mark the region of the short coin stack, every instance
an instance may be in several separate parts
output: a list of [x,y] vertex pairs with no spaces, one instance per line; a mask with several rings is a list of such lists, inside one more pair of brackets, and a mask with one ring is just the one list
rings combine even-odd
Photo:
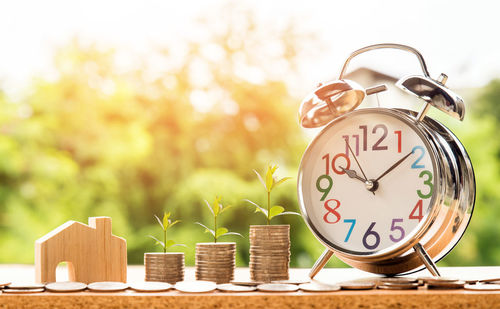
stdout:
[[212,281],[218,284],[227,283],[234,279],[234,278],[236,243],[198,243],[196,246],[196,253],[195,257],[196,261],[196,280]]
[[255,281],[267,282],[281,280],[286,280],[290,277],[288,273],[290,257],[290,225],[252,225],[250,228],[250,271],[251,279]]
[[167,282],[171,284],[174,284],[179,281],[183,281],[184,277],[184,253],[174,252],[176,253],[145,253],[144,257],[145,261],[145,281],[154,281]]

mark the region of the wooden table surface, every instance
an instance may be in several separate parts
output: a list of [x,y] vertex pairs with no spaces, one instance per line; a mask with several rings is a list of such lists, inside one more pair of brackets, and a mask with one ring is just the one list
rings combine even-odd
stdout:
[[[386,291],[388,290],[346,291],[311,293],[301,291],[289,293],[265,293],[261,292],[241,293],[228,293],[216,291],[208,293],[186,294],[174,290],[158,293],[140,293],[129,290],[117,293],[97,293],[88,291],[76,293],[53,293],[47,292],[35,294],[18,295],[5,293],[0,296],[0,308],[166,308],[245,308],[409,308],[500,308],[500,291],[437,290],[429,290],[422,288],[416,290]],[[443,276],[468,279],[500,278],[500,267],[461,267],[457,268],[439,268]],[[351,268],[347,269],[323,269],[316,278],[322,282],[332,283],[355,279],[376,277],[371,274]],[[0,265],[0,281],[34,282],[34,267],[30,265]],[[144,281],[144,266],[128,266],[128,282]],[[291,279],[301,279],[307,277],[308,269],[290,269]],[[238,268],[235,274],[236,280],[249,280],[248,268]],[[57,274],[57,281],[67,281],[65,269],[59,268]],[[194,268],[186,268],[186,280],[194,280]],[[417,277],[430,275],[425,271],[410,276]]]

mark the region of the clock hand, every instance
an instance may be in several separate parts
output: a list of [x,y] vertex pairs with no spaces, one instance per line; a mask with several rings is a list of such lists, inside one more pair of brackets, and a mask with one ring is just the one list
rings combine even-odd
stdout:
[[379,180],[390,172],[398,166],[405,160],[414,152],[412,151],[406,155],[395,163],[379,176],[375,181],[376,182],[380,181]]
[[366,180],[357,175],[357,174],[355,170],[345,169],[345,168],[341,166],[337,166],[343,171],[351,178],[357,179],[365,183]]
[[357,158],[351,148],[348,142],[347,138],[346,137],[345,141],[348,148],[355,160],[360,170],[363,175],[364,179],[362,180],[367,181],[367,178],[362,168],[357,159]]
[[378,183],[372,180],[366,180],[357,175],[356,171],[354,170],[346,169],[341,166],[338,166],[341,170],[345,172],[350,178],[357,179],[361,181],[365,184],[365,187],[375,195],[375,191],[378,187]]

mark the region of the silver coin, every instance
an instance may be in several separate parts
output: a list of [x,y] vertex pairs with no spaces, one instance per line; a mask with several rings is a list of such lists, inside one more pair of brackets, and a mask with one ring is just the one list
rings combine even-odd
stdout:
[[199,280],[195,281],[185,281],[177,282],[175,285],[175,289],[182,292],[191,293],[200,293],[209,292],[215,290],[217,286],[215,282],[210,281],[206,281]]
[[130,288],[136,291],[141,292],[159,292],[168,290],[172,288],[173,287],[171,284],[164,282],[148,281],[144,281],[146,282],[142,282],[134,283],[130,284]]
[[124,283],[120,282],[108,281],[105,281],[101,282],[96,282],[88,284],[88,289],[93,291],[104,292],[111,292],[120,291],[124,290],[128,288],[128,285]]
[[374,282],[362,281],[351,281],[349,282],[345,282],[339,283],[342,289],[351,290],[368,290],[372,289],[376,287],[376,285]]
[[218,284],[217,287],[218,290],[226,292],[248,292],[255,291],[257,287],[253,286],[249,286],[237,285],[229,283],[225,283],[227,284]]
[[403,277],[388,277],[386,278],[380,278],[379,281],[383,283],[417,283],[418,281],[419,280],[415,278]]
[[465,282],[464,281],[442,282],[436,281],[434,282],[428,282],[427,284],[427,288],[430,289],[457,289],[464,288],[465,284]]
[[46,290],[53,292],[75,292],[84,290],[87,288],[87,284],[80,282],[52,282],[45,285]]
[[402,283],[394,282],[383,282],[378,285],[379,286],[387,286],[397,288],[397,287],[406,288],[418,288],[419,285],[418,282],[400,282]]
[[492,278],[488,279],[485,279],[477,280],[481,283],[487,283],[496,282],[500,282],[500,278]]
[[483,291],[500,291],[500,284],[466,284],[464,287],[464,289],[468,290]]
[[457,278],[443,277],[424,277],[422,278],[418,278],[420,279],[427,283],[444,282],[452,282],[461,281]]
[[16,283],[17,282],[13,283],[12,283],[6,286],[6,288],[13,289],[18,289],[22,290],[27,289],[40,289],[45,288],[45,284],[37,283],[24,283],[20,282]]
[[11,284],[13,282],[7,281],[8,282],[3,281],[0,281],[0,289],[7,286]]
[[41,293],[45,291],[45,289],[43,288],[31,289],[20,289],[16,288],[14,289],[8,288],[10,289],[3,289],[2,291],[3,293],[12,294],[22,294],[37,293]]
[[266,283],[265,282],[257,281],[235,281],[233,280],[229,282],[234,285],[249,286],[256,286],[262,284]]
[[271,283],[266,283],[264,284],[258,285],[257,288],[259,291],[274,292],[288,292],[297,291],[299,287],[296,285],[291,284]]
[[337,285],[331,285],[315,283],[311,283],[303,283],[299,285],[299,289],[310,292],[326,292],[337,291],[341,289],[341,287]]
[[411,283],[409,284],[386,284],[378,285],[377,287],[378,289],[395,290],[401,290],[418,289],[418,283]]

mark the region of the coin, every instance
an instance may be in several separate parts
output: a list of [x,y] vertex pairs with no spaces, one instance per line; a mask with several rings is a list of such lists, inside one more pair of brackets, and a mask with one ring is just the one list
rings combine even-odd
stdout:
[[104,292],[111,292],[120,291],[124,290],[128,288],[128,285],[124,283],[120,282],[108,281],[105,281],[101,282],[96,282],[88,284],[88,289],[93,291]]
[[249,286],[256,286],[264,283],[266,282],[252,281],[235,281],[233,280],[229,282],[234,285]]
[[221,291],[228,292],[248,292],[255,291],[257,287],[253,286],[247,286],[231,284],[225,283],[227,284],[221,284],[217,285],[217,289]]
[[481,283],[499,282],[500,282],[500,278],[491,278],[489,279],[485,279],[477,280]]
[[45,288],[45,284],[37,283],[23,283],[19,282],[17,283],[12,283],[7,286],[6,287],[6,288],[13,289],[40,289]]
[[419,281],[415,278],[403,277],[383,277],[385,278],[380,278],[379,281],[383,283],[416,283]]
[[464,287],[464,289],[468,290],[483,291],[500,291],[500,284],[466,284]]
[[141,292],[157,292],[164,291],[168,290],[172,288],[172,285],[168,283],[164,282],[160,282],[144,281],[146,282],[142,282],[134,283],[130,284],[130,288],[136,291]]
[[12,282],[9,281],[5,282],[0,281],[0,289],[7,286],[11,284]]
[[53,292],[75,292],[84,290],[87,288],[87,284],[79,282],[51,282],[53,283],[49,283],[45,286],[46,290]]
[[14,289],[10,288],[8,289],[3,289],[2,291],[3,293],[12,294],[23,294],[36,293],[40,293],[45,291],[45,289],[43,288],[31,289],[24,289],[16,288]]
[[433,282],[428,282],[427,284],[427,288],[430,289],[457,289],[464,288],[465,282],[463,281],[449,281],[451,282],[445,281],[437,281]]
[[217,286],[215,282],[210,281],[206,281],[198,280],[196,281],[185,281],[177,282],[174,287],[179,291],[189,293],[200,293],[209,292],[215,290]]
[[414,289],[418,289],[418,283],[414,283],[416,284],[402,285],[388,285],[384,284],[377,286],[378,289],[393,290],[403,290]]
[[444,277],[424,277],[420,279],[427,283],[442,282],[455,282],[460,280],[458,278]]
[[339,283],[342,289],[351,290],[367,290],[375,288],[376,284],[374,282],[360,281],[348,281],[350,282],[345,282]]
[[291,284],[271,283],[264,283],[266,284],[261,284],[257,286],[258,291],[273,292],[288,292],[297,291],[299,287],[296,285]]
[[337,285],[331,285],[315,283],[314,282],[312,283],[303,283],[299,285],[299,288],[304,291],[313,292],[326,292],[337,291],[341,289],[341,287]]
[[385,283],[381,283],[377,286],[385,286],[395,288],[418,288],[419,285],[418,282],[404,282],[400,283],[394,282],[387,282]]

